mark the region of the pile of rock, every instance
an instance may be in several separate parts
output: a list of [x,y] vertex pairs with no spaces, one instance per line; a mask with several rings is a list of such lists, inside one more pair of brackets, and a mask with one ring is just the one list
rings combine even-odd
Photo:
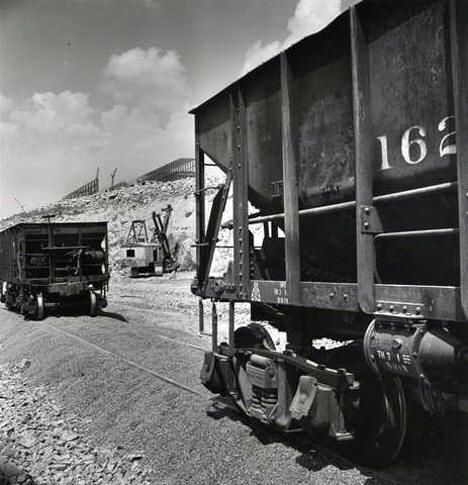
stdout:
[[[129,274],[122,266],[123,253],[121,248],[125,243],[132,220],[145,220],[150,234],[153,230],[152,211],[159,212],[170,203],[173,209],[168,230],[169,240],[174,250],[177,246],[177,259],[180,271],[189,271],[195,269],[195,201],[194,194],[195,186],[193,177],[169,182],[150,182],[123,187],[111,192],[106,191],[74,199],[68,199],[24,213],[15,215],[0,221],[0,230],[8,226],[21,222],[44,222],[43,216],[47,214],[55,214],[54,222],[108,221],[110,263],[113,276],[121,276]],[[225,174],[212,171],[206,178],[206,186],[212,188],[206,191],[206,205],[208,214],[218,185],[224,182]],[[232,257],[232,250],[219,248],[214,255],[213,270],[221,274],[226,270],[228,262]],[[228,230],[222,230],[219,245],[232,245],[232,233]],[[226,220],[232,219],[232,199],[229,197],[226,209]]]
[[[54,484],[95,485],[100,484],[104,485],[129,484],[149,485],[153,482],[154,472],[145,465],[144,453],[126,450],[119,446],[112,449],[94,447],[85,437],[87,423],[81,418],[67,414],[49,398],[45,387],[31,387],[26,385],[23,373],[30,365],[30,361],[24,361],[18,366],[0,366],[0,485],[50,485]],[[4,484],[1,482],[3,473]]]

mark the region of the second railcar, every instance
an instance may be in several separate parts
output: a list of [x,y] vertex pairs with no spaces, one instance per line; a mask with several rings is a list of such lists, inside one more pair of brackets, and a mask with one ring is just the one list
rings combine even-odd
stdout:
[[103,222],[49,223],[21,223],[7,228],[0,232],[0,279],[2,283],[0,299],[9,309],[20,312],[29,318],[40,319],[44,318],[48,309],[67,304],[76,306],[86,310],[92,316],[96,315],[98,309],[107,306],[106,295],[109,277],[107,229],[107,223]]

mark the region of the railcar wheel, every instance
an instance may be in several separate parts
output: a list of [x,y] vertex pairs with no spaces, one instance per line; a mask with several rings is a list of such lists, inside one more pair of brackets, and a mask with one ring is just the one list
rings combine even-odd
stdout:
[[407,404],[403,387],[399,377],[384,377],[380,379],[373,377],[361,382],[361,396],[359,416],[359,422],[357,428],[356,442],[359,461],[368,466],[381,467],[385,466],[392,462],[400,452],[406,435],[407,423]]
[[276,350],[275,344],[268,331],[261,325],[257,323],[253,323],[235,330],[234,337],[234,342],[235,348],[258,348],[272,350]]
[[14,308],[11,302],[11,300],[10,295],[7,294],[5,303],[6,309],[10,311],[14,311]]
[[8,310],[14,312],[16,311],[15,307],[16,295],[10,290],[12,289],[7,289],[5,296],[5,305]]
[[96,292],[91,291],[89,294],[90,300],[90,315],[91,317],[95,317],[97,315],[98,311],[97,297],[95,293]]
[[34,315],[36,320],[43,320],[45,315],[43,294],[39,294],[36,296],[35,303],[35,313]]

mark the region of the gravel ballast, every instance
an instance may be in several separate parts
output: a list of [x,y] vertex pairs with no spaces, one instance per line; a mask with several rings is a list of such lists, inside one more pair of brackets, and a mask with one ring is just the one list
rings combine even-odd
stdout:
[[[141,462],[144,456],[141,452],[135,451],[129,452],[120,447],[110,448],[92,446],[83,434],[89,423],[65,411],[48,397],[46,387],[33,387],[26,384],[23,372],[31,365],[30,361],[24,360],[19,366],[5,365],[0,366],[0,397],[2,404],[0,411],[0,466],[8,477],[4,484],[32,485],[73,484],[79,485],[102,484],[130,484],[149,485],[153,483],[151,470]],[[17,473],[11,472],[16,467]]]

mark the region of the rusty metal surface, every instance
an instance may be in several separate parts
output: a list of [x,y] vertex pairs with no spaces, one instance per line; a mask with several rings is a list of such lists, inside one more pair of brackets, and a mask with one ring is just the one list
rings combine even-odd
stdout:
[[350,42],[348,15],[343,15],[324,31],[300,44],[291,53],[291,67],[294,79],[296,97],[295,101],[297,133],[296,143],[299,156],[298,166],[299,180],[299,199],[301,208],[328,203],[342,201],[352,197],[354,188],[354,155]]
[[229,93],[222,93],[206,104],[202,112],[196,114],[197,133],[199,148],[224,170],[226,171],[228,166],[230,157],[231,139],[230,102]]
[[244,87],[247,121],[247,143],[249,170],[249,183],[252,200],[263,207],[271,207],[282,208],[282,197],[276,198],[274,187],[283,180],[281,148],[281,93],[279,65],[279,61],[275,59],[274,61],[263,66],[259,76],[253,76],[247,79]]
[[[399,285],[403,288],[458,287],[460,282],[460,253],[464,255],[464,246],[451,234],[440,236],[440,230],[459,227],[456,190],[425,193],[422,189],[410,199],[389,198],[374,208],[371,200],[384,194],[423,188],[457,180],[457,129],[462,127],[466,109],[463,105],[466,95],[462,90],[454,97],[454,47],[460,46],[461,67],[457,86],[466,87],[465,31],[468,9],[461,0],[452,0],[457,6],[457,32],[462,38],[454,41],[451,36],[449,8],[451,0],[365,0],[356,6],[357,19],[362,27],[361,47],[367,58],[364,65],[351,56],[351,24],[348,10],[319,33],[306,38],[285,51],[291,67],[291,127],[293,148],[297,154],[298,202],[299,210],[356,200],[355,137],[364,113],[356,109],[356,94],[353,90],[352,73],[369,80],[365,99],[366,127],[357,138],[363,141],[370,174],[363,181],[366,197],[360,202],[374,211],[374,220],[379,222],[378,232],[360,225],[356,231],[356,211],[351,207],[311,217],[300,217],[300,284],[356,284],[361,260],[357,262],[357,235],[363,233],[372,243],[376,233],[404,233],[418,230],[423,238],[387,238],[376,245],[375,262],[367,268],[367,294],[374,301],[379,290],[372,296],[372,285]],[[282,124],[281,107],[280,56],[276,56],[194,110],[201,150],[226,170],[229,161],[232,138],[229,96],[242,92],[246,110],[245,142],[247,146],[241,161],[248,164],[249,199],[259,210],[259,217],[284,212],[283,197],[279,189],[283,187],[281,141]],[[455,319],[461,318],[458,305],[438,303],[437,315]],[[322,306],[322,300],[304,301],[305,306]],[[361,252],[368,255],[374,249],[371,243]],[[284,217],[276,221],[281,229],[285,228]],[[239,214],[233,225],[238,227],[243,215]],[[370,313],[373,306],[369,301],[365,310]],[[464,157],[464,144],[458,155]],[[453,290],[450,294],[449,301],[454,302]],[[458,165],[465,166],[464,160],[460,158]]]
[[[448,80],[451,76],[447,5],[446,0],[394,2],[369,0],[357,5],[369,46],[371,134],[376,155],[375,170],[376,194],[422,186],[455,179],[454,137],[449,136],[453,126],[454,106],[452,90]],[[354,155],[349,15],[347,11],[321,32],[303,40],[288,50],[294,82],[297,138],[295,142],[299,154],[300,192],[301,208],[328,202],[339,202],[353,197],[354,187]],[[280,111],[280,64],[277,56],[237,82],[245,94],[248,123],[248,148],[251,189],[266,199],[265,204],[271,201],[270,182],[281,180]],[[226,166],[229,143],[229,106],[228,95],[233,85],[194,111],[198,120],[202,149],[220,165]],[[382,159],[382,137],[386,137],[387,158]]]
[[[445,118],[454,115],[453,94],[449,80],[451,75],[447,1],[430,2],[400,2],[388,4],[365,4],[359,11],[367,30],[369,50],[370,88],[370,105],[372,120],[372,133],[377,155],[381,150],[377,137],[386,136],[388,145],[388,161],[382,165],[382,159],[378,160],[376,179],[376,193],[388,192],[395,189],[401,190],[455,179],[455,157],[451,155],[440,156],[444,149],[441,139],[453,129],[453,120],[447,120],[447,130],[441,124]],[[412,140],[421,140],[424,146],[417,143],[410,144]],[[406,148],[405,139],[407,133],[410,146]],[[453,140],[447,138],[446,149]]]
[[467,25],[468,13],[468,6],[465,0],[450,0],[451,47],[453,75],[453,84],[455,103],[455,111],[458,134],[457,147],[457,156],[458,160],[457,169],[458,180],[459,230],[459,259],[460,285],[462,297],[462,305],[466,317],[468,317],[468,211],[468,167],[466,160],[468,153],[467,125],[468,121],[468,90],[466,81],[468,74],[468,53],[467,49],[468,33]]
[[[375,288],[376,296],[376,312],[391,313],[396,317],[400,311],[404,315],[403,306],[409,307],[407,317],[412,317],[417,314],[417,317],[433,320],[449,320],[464,321],[459,288],[451,286],[397,285],[389,285],[377,284]],[[300,282],[300,297],[298,306],[353,312],[359,312],[356,283],[316,282]],[[259,301],[279,305],[289,305],[289,298],[285,281],[251,280],[249,297],[243,300]],[[207,288],[206,297],[219,297],[224,301],[234,301],[240,300],[227,289],[220,296],[219,289],[222,285],[221,278],[210,278]]]

